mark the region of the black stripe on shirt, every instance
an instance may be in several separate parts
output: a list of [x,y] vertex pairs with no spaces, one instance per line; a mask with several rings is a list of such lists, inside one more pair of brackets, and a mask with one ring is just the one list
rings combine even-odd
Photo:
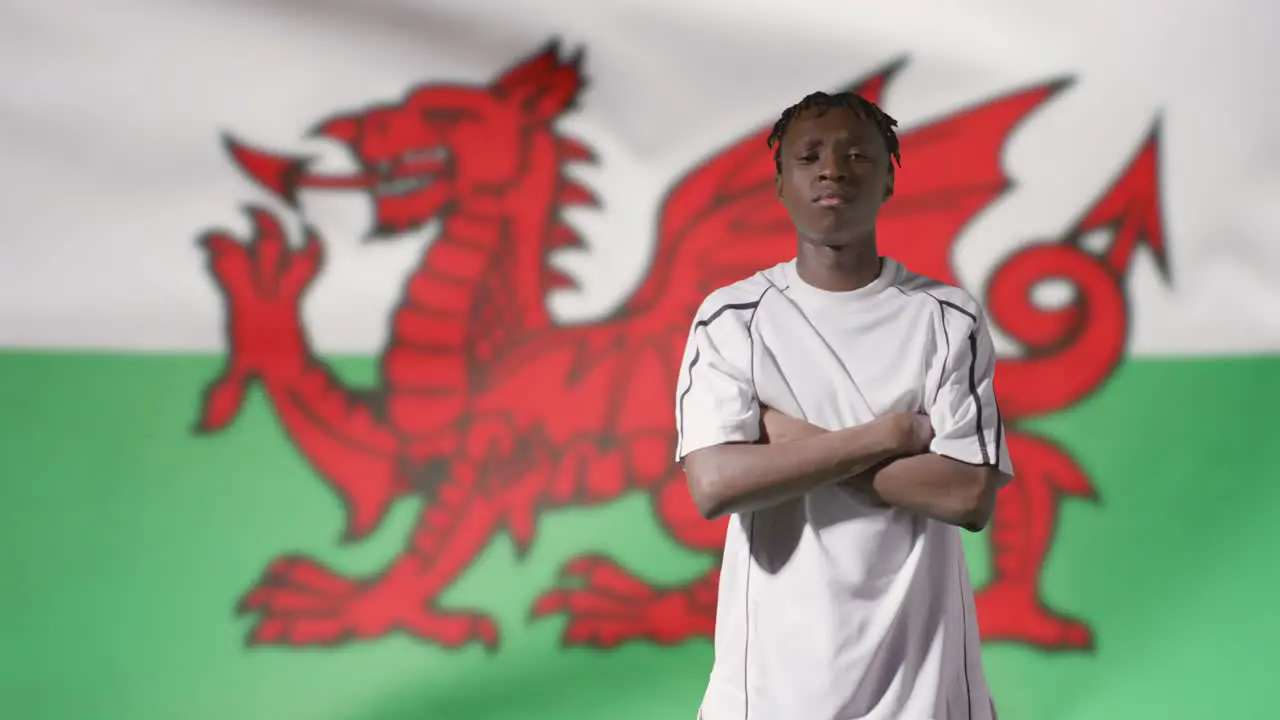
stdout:
[[[690,332],[692,338],[699,330],[707,327],[725,313],[731,310],[749,310],[753,313],[760,303],[764,296],[773,285],[769,284],[757,299],[751,302],[727,304],[718,308],[704,319],[697,321]],[[684,436],[683,427],[684,413],[683,409],[685,399],[693,387],[693,371],[700,359],[700,349],[695,349],[695,353],[687,370],[688,384],[679,397],[678,408],[677,429],[678,433],[677,456],[681,456]]]
[[994,455],[993,464],[999,467],[1003,437],[1003,424],[997,398],[995,405],[996,419],[995,417],[996,429]]
[[[983,406],[977,384],[976,365],[978,345],[977,328],[978,319],[975,314],[956,304],[939,298],[931,293],[926,293],[936,301],[943,310],[944,318],[944,336],[946,331],[945,314],[946,309],[950,308],[969,318],[974,324],[974,329],[969,333],[968,341],[971,354],[969,372],[969,388],[976,411],[975,423],[979,448],[983,465],[992,465],[993,461],[988,446],[984,431],[983,420]],[[997,415],[997,436],[995,464],[998,465],[999,459],[1000,423]]]
[[978,347],[977,329],[975,325],[969,336],[969,345],[971,353],[969,372],[969,383],[971,396],[976,408],[975,418],[976,430],[983,465],[990,465],[991,461],[983,426],[983,409],[977,385],[976,370],[976,359]]

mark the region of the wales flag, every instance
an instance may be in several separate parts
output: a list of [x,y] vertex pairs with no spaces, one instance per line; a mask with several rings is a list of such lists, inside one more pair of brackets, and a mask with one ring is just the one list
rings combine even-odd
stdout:
[[996,384],[1016,471],[987,530],[965,536],[990,682],[1002,720],[1264,719],[1280,649],[1275,407],[1280,403],[1280,70],[1280,6],[1249,0],[1152,4],[1142,0],[697,2],[217,0],[16,1],[0,9],[0,433],[2,576],[0,717],[24,720],[694,719],[711,668],[717,564],[726,524],[698,518],[673,457],[675,380],[693,309],[706,293],[795,253],[765,139],[781,111],[814,90],[857,89],[898,119],[903,163],[879,224],[880,249],[916,272],[965,287],[986,306],[1000,356]]

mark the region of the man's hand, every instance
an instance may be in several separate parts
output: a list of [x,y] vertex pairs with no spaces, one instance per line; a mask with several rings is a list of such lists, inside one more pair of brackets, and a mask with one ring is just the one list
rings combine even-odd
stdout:
[[921,413],[896,413],[885,417],[892,422],[903,423],[907,426],[900,429],[903,439],[904,455],[914,455],[927,452],[934,437],[934,433],[929,416]]

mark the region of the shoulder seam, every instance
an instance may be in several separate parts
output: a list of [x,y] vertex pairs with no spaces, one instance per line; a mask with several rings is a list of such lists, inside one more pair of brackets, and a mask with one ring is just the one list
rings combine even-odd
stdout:
[[754,297],[757,303],[762,292],[762,285],[769,285],[771,280],[759,272],[728,285],[719,287],[705,296],[698,310],[701,316],[703,309],[709,306],[714,307],[719,311],[726,305],[743,305],[753,301],[749,299]]
[[919,290],[912,292],[905,289],[895,283],[892,287],[907,297],[913,297],[919,294],[925,295],[931,298],[941,306],[950,308],[964,315],[974,322],[978,321],[977,315],[973,312],[963,307],[956,303],[942,299],[933,293],[927,290]]

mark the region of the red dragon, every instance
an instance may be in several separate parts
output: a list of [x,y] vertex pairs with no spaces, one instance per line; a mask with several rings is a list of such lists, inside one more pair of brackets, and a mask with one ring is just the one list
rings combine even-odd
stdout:
[[[253,180],[290,205],[308,188],[360,190],[372,200],[375,234],[400,234],[439,220],[440,231],[409,278],[391,320],[378,389],[359,391],[344,387],[310,348],[299,305],[322,265],[324,243],[312,228],[293,244],[275,213],[251,206],[252,234],[246,239],[218,230],[201,237],[211,274],[225,301],[229,350],[224,371],[206,389],[198,430],[209,433],[229,427],[254,383],[265,392],[293,444],[345,502],[348,541],[365,537],[402,495],[425,494],[424,509],[402,553],[373,578],[348,578],[307,557],[281,556],[243,597],[239,610],[257,615],[249,644],[311,645],[373,639],[398,630],[451,649],[474,641],[497,646],[497,626],[482,613],[441,607],[437,601],[499,532],[508,531],[522,551],[533,541],[538,514],[550,508],[606,503],[628,492],[649,493],[658,520],[676,542],[714,556],[721,551],[727,521],[706,521],[696,513],[673,455],[674,383],[692,314],[708,292],[792,256],[795,236],[783,208],[773,197],[773,168],[762,125],[680,179],[663,202],[656,248],[645,282],[617,312],[593,325],[558,325],[546,309],[548,292],[569,282],[547,264],[552,251],[580,243],[561,210],[596,203],[591,193],[562,174],[570,163],[595,161],[587,146],[557,131],[556,121],[575,104],[584,86],[580,54],[566,57],[554,41],[484,86],[431,84],[411,90],[402,100],[327,119],[314,132],[348,147],[359,168],[342,176],[315,172],[307,158],[273,154],[227,139],[230,155]],[[1004,491],[992,524],[993,578],[977,595],[984,638],[1017,641],[1048,649],[1091,648],[1091,628],[1045,607],[1038,586],[1062,496],[1092,497],[1090,478],[1063,449],[1020,428],[1020,421],[1069,407],[1099,388],[1122,360],[1127,336],[1125,277],[1138,244],[1146,243],[1163,269],[1164,241],[1157,187],[1157,137],[1154,130],[1113,186],[1060,238],[1023,246],[995,269],[985,295],[994,322],[1023,349],[998,361],[998,395],[1018,476]],[[1064,86],[1056,81],[1024,89],[956,112],[901,134],[903,153],[909,164],[879,222],[883,250],[922,274],[959,285],[948,256],[961,229],[1010,188],[999,155],[1014,126]],[[561,587],[549,588],[533,608],[537,615],[568,614],[564,642],[606,647],[637,638],[668,644],[713,633],[718,569],[682,587],[655,587],[602,556],[582,556],[567,562]],[[1050,278],[1070,282],[1075,297],[1056,309],[1036,306],[1031,289]],[[877,101],[901,63],[895,63],[850,87]],[[1077,241],[1099,229],[1115,235],[1108,251],[1096,255]]]

